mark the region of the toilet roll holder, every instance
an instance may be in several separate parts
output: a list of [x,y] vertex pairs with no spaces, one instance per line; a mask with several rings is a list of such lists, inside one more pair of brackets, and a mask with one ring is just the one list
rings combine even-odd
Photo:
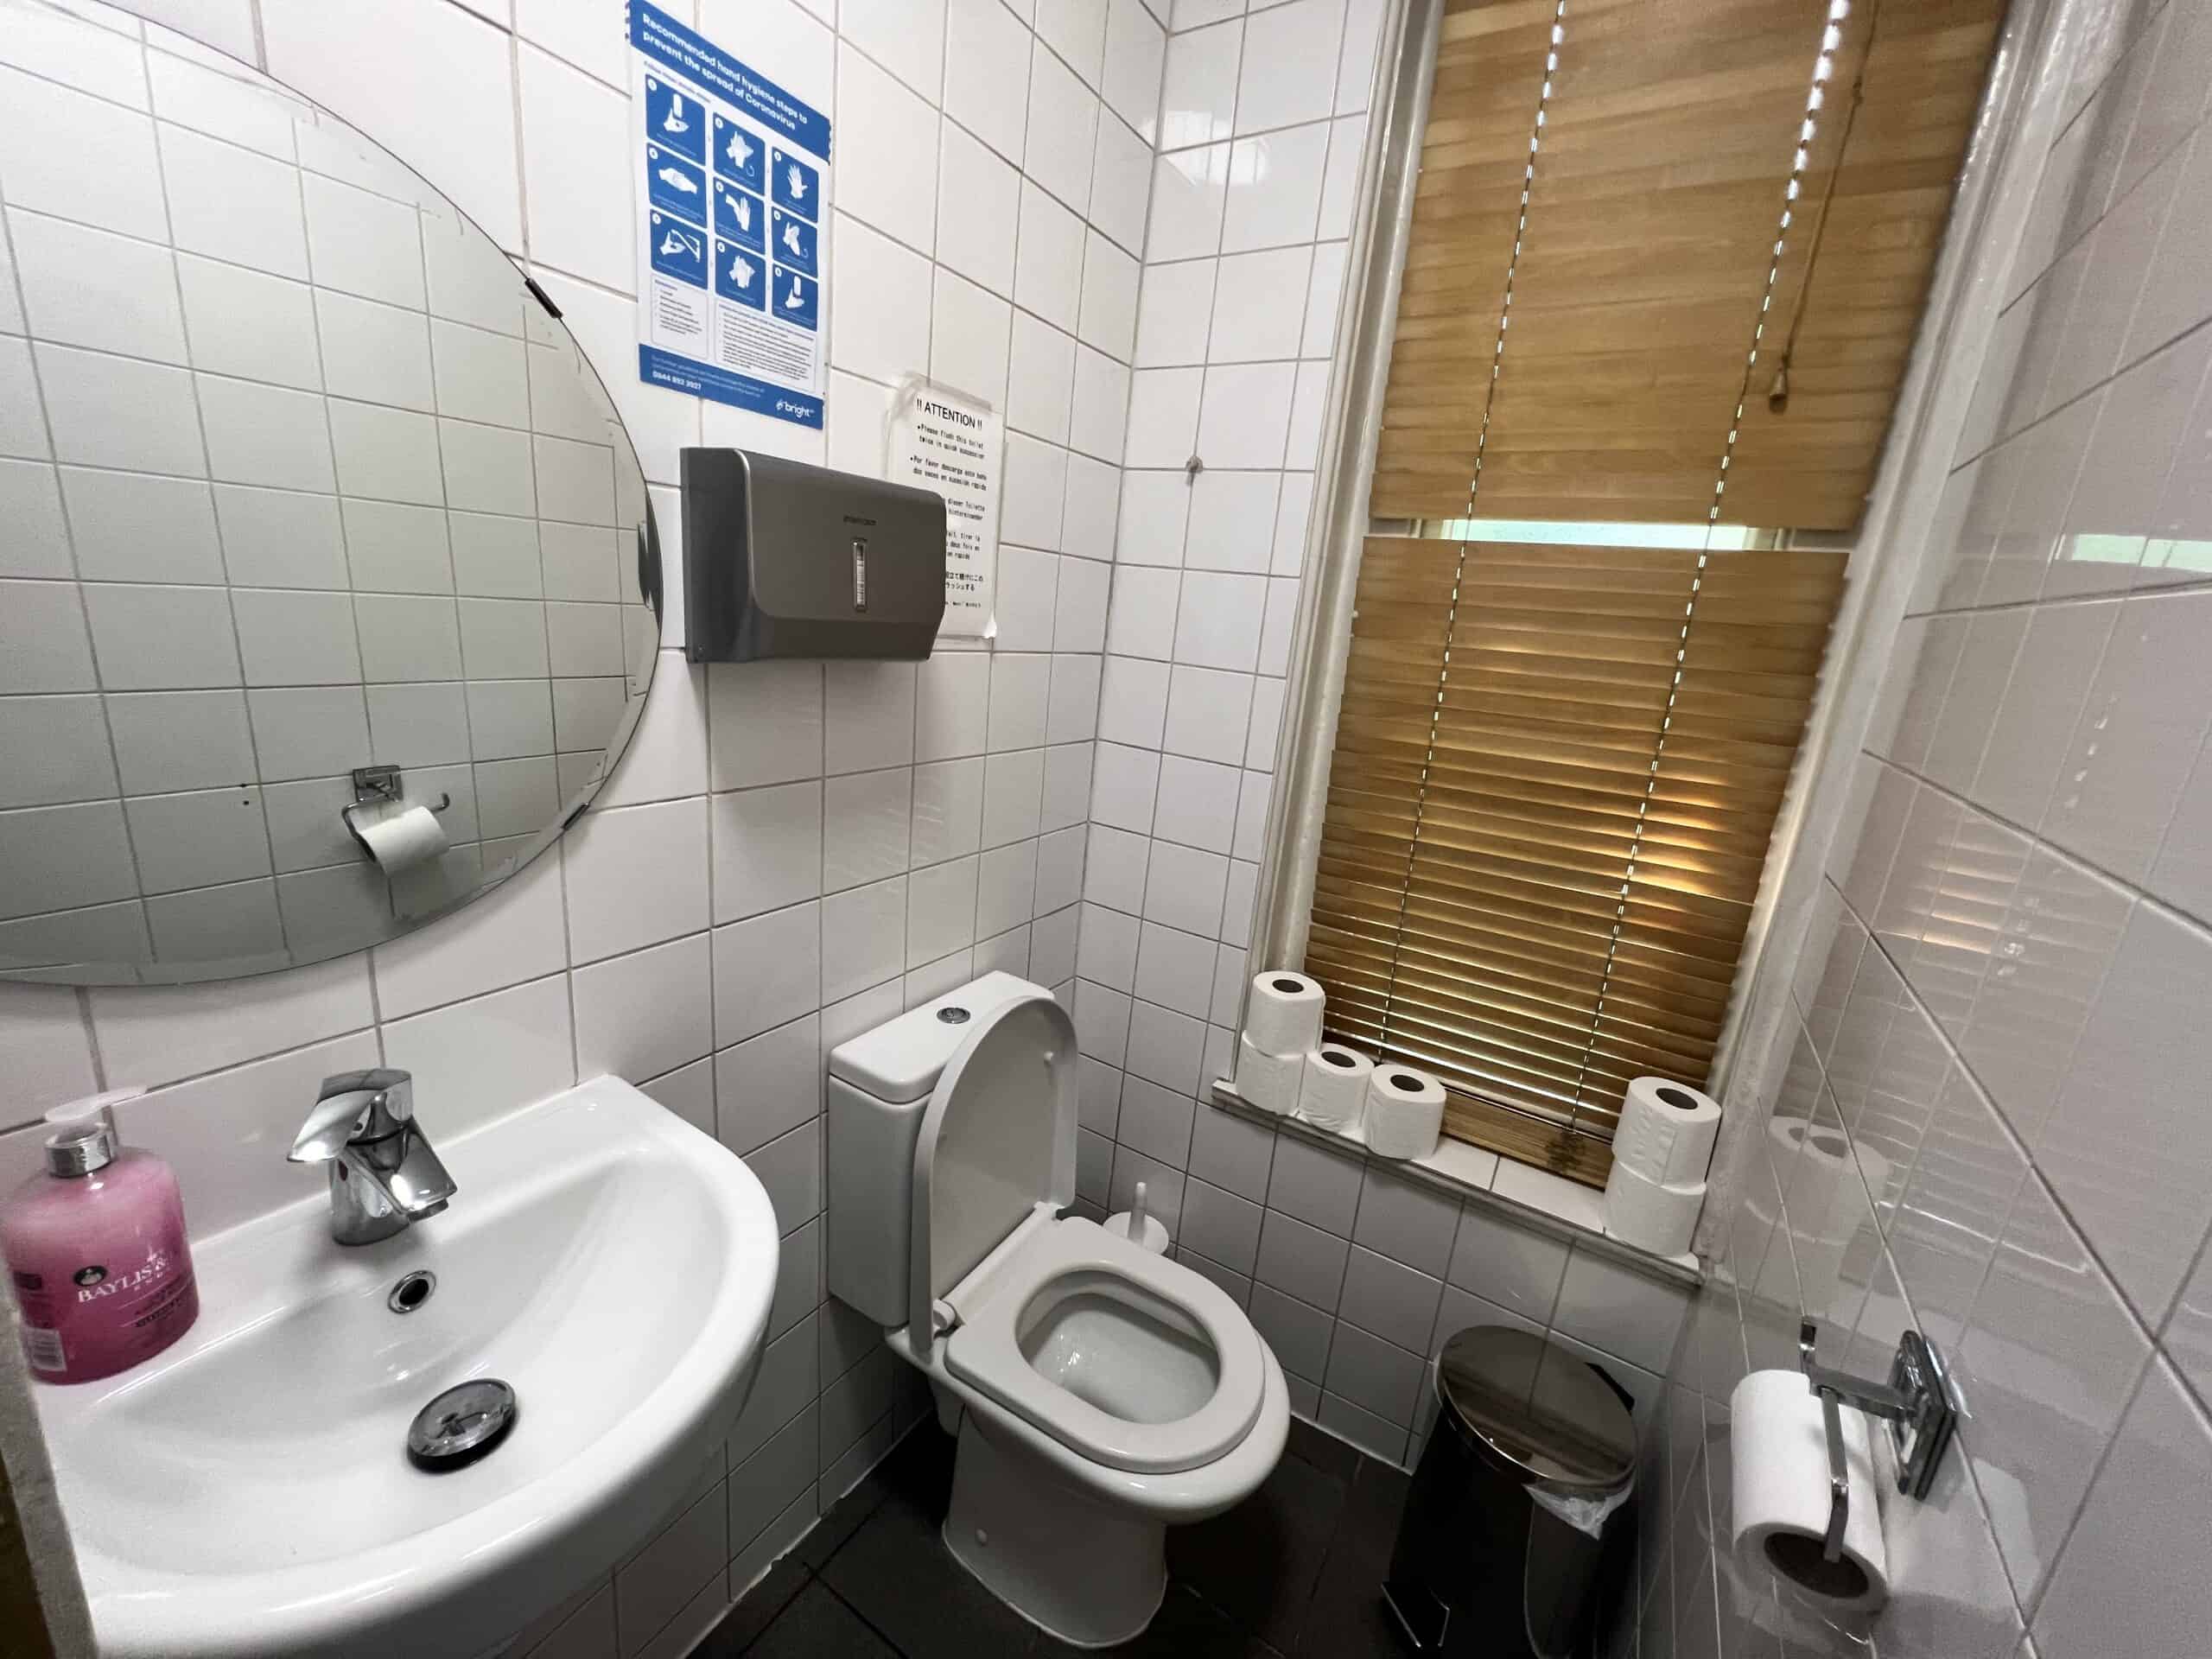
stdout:
[[[373,861],[375,856],[355,820],[355,815],[366,808],[406,804],[400,768],[396,766],[378,765],[353,768],[351,775],[354,799],[340,812],[344,827],[363,854]],[[452,804],[449,792],[442,791],[435,801],[423,803],[433,814],[443,814]]]
[[1957,1411],[1946,1369],[1937,1351],[1917,1331],[1908,1330],[1901,1336],[1886,1383],[1824,1366],[1816,1358],[1817,1321],[1802,1319],[1799,1337],[1801,1368],[1821,1404],[1830,1481],[1830,1508],[1823,1543],[1823,1560],[1832,1562],[1840,1560],[1849,1510],[1848,1479],[1840,1411],[1844,1404],[1887,1421],[1897,1459],[1898,1491],[1916,1500],[1925,1499],[1955,1429]]
[[[354,800],[341,814],[351,827],[351,814],[356,807],[402,804],[405,798],[400,768],[396,766],[380,765],[353,768],[351,774]],[[426,803],[432,813],[442,813],[450,806],[450,792],[442,791],[435,803]]]

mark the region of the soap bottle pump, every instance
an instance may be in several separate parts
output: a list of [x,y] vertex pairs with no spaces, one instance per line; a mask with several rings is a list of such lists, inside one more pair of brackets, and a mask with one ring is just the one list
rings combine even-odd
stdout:
[[33,1376],[49,1382],[89,1382],[116,1375],[162,1351],[184,1334],[197,1319],[199,1304],[178,1184],[168,1165],[150,1152],[121,1147],[110,1109],[142,1091],[124,1089],[53,1109],[45,1116],[54,1130],[44,1142],[45,1166],[0,1205],[0,1248],[21,1313],[21,1334]]

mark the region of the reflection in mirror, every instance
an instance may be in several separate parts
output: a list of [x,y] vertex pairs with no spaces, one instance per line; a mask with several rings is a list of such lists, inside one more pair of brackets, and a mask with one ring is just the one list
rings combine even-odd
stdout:
[[[658,553],[641,471],[607,393],[557,317],[477,226],[376,143],[238,61],[97,6],[0,3],[0,974],[82,982],[187,980],[267,970],[332,957],[392,937],[483,892],[547,846],[607,776],[638,719],[658,647]],[[389,871],[371,859],[348,823],[391,850]]]

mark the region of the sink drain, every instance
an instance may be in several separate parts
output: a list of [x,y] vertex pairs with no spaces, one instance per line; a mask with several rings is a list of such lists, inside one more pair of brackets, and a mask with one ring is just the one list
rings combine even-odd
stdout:
[[442,1472],[466,1466],[494,1451],[511,1430],[519,1410],[516,1393],[506,1382],[486,1377],[465,1382],[435,1395],[415,1417],[408,1432],[407,1448],[410,1459],[425,1471]]

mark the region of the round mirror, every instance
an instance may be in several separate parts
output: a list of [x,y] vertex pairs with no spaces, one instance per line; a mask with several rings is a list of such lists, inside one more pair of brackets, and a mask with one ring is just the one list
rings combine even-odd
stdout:
[[642,710],[658,643],[658,550],[641,470],[606,390],[549,302],[454,205],[361,134],[244,64],[181,41],[145,47],[55,8],[13,3],[0,113],[0,976],[79,982],[165,982],[269,971],[346,953],[405,931],[488,890],[548,846],[608,776]]

